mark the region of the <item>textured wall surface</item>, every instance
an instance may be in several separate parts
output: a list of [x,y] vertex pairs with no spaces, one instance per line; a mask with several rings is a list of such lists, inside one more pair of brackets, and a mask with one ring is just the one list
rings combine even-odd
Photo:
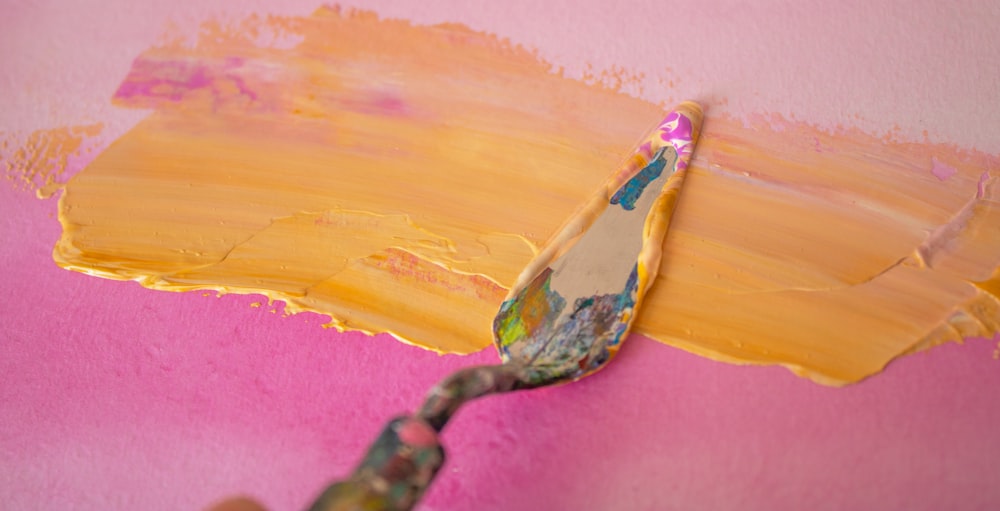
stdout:
[[[432,383],[457,367],[496,360],[490,351],[466,357],[441,357],[391,340],[321,329],[322,318],[306,314],[289,317],[252,297],[161,293],[60,270],[50,258],[60,231],[55,204],[5,182],[0,188],[0,325],[0,498],[8,509],[199,509],[222,496],[247,492],[278,511],[302,508],[328,479],[346,473],[387,418],[414,407]],[[992,509],[1000,505],[999,363],[994,339],[945,346],[898,361],[880,375],[844,389],[823,388],[776,368],[748,368],[714,363],[635,336],[609,369],[571,386],[488,399],[464,409],[444,436],[451,458],[421,509],[765,509],[803,507],[819,509]],[[943,142],[991,153],[1000,153],[1000,71],[998,67],[1000,7],[994,2],[757,2],[564,2],[345,2],[418,23],[457,22],[525,44],[572,76],[622,80],[625,91],[657,102],[697,98],[713,109],[749,120],[778,115],[833,130],[850,127],[900,140]],[[0,132],[14,143],[34,131],[103,123],[84,148],[99,151],[142,118],[144,112],[114,108],[108,101],[135,58],[167,32],[186,34],[208,18],[238,19],[253,13],[310,13],[314,2],[208,2],[4,2],[0,34]],[[95,155],[85,150],[67,159],[65,174],[75,173]]]

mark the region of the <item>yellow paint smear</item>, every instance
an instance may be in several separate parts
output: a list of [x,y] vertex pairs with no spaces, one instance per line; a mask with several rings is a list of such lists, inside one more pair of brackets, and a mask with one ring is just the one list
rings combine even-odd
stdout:
[[[314,311],[330,315],[338,328],[390,333],[407,342],[444,352],[469,353],[490,345],[491,320],[508,287],[546,239],[601,185],[640,136],[664,114],[660,107],[599,86],[561,77],[529,51],[455,25],[427,27],[323,8],[310,17],[253,19],[228,31],[207,24],[197,44],[169,43],[140,55],[115,98],[119,105],[156,110],[69,182],[59,208],[64,231],[53,255],[62,267],[110,278],[137,280],[147,287],[173,291],[201,289],[260,294],[287,302],[285,311]],[[895,357],[950,340],[996,333],[1000,324],[1000,211],[997,157],[943,145],[900,143],[849,130],[833,133],[771,117],[746,124],[707,113],[701,140],[664,251],[663,266],[634,328],[639,333],[714,359],[783,366],[827,385],[853,382],[879,371]],[[263,31],[296,42],[279,49],[254,45]],[[930,172],[935,164],[956,170],[943,181]]]

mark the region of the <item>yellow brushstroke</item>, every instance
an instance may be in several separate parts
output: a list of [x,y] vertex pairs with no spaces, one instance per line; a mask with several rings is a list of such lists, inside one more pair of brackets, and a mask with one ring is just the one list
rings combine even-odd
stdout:
[[[663,115],[659,107],[602,87],[560,77],[528,51],[456,25],[426,27],[323,8],[308,18],[253,19],[229,32],[209,25],[196,45],[170,43],[142,54],[116,96],[118,105],[156,109],[69,182],[59,208],[64,231],[53,256],[62,267],[166,290],[213,289],[227,292],[258,293],[287,302],[286,311],[309,310],[331,315],[334,327],[392,333],[407,342],[445,352],[469,353],[490,345],[490,322],[508,287],[546,239],[606,179],[640,135]],[[941,145],[897,143],[846,129],[834,134],[778,119],[752,126],[709,113],[664,252],[664,264],[634,327],[637,332],[708,357],[742,363],[780,364],[821,383],[842,384],[874,374],[897,356],[950,340],[998,332],[997,274],[1000,252],[997,157]],[[246,35],[267,29],[302,41],[289,48],[261,48]],[[943,182],[930,173],[933,159],[958,171]]]

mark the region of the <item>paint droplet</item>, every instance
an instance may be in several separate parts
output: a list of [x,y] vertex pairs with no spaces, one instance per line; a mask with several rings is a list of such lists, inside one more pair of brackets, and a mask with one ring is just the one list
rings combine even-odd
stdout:
[[253,308],[257,308],[261,307],[261,303],[259,302],[252,302],[249,306]]
[[957,173],[958,170],[932,157],[932,164],[931,173],[941,181],[945,181],[951,178],[953,175]]

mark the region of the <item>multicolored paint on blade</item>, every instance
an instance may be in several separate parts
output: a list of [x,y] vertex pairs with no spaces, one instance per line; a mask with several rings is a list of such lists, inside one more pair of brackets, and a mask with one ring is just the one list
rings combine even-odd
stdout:
[[549,380],[573,381],[602,368],[615,354],[628,333],[638,307],[659,266],[660,250],[701,124],[701,109],[693,103],[684,103],[666,117],[595,196],[571,218],[524,271],[502,304],[493,324],[494,341],[505,364],[551,368],[538,374]]

